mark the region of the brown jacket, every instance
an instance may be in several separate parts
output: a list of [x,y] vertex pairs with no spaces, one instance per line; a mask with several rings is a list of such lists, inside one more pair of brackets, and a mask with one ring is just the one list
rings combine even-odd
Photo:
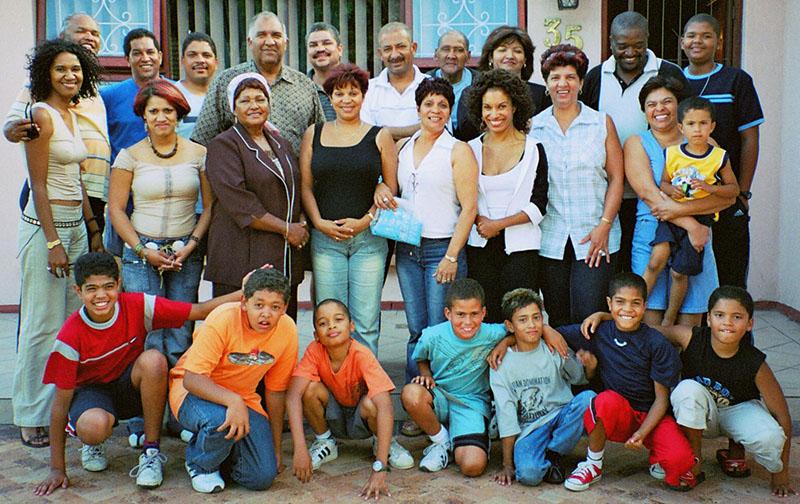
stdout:
[[264,133],[280,162],[283,171],[274,164],[257,145],[239,123],[213,138],[208,146],[206,172],[215,197],[208,237],[208,249],[205,279],[215,283],[238,286],[247,272],[269,263],[288,277],[294,286],[302,281],[301,255],[291,247],[281,234],[257,230],[250,227],[252,222],[267,213],[287,222],[299,222],[301,212],[298,164],[287,143],[282,137],[265,129]]

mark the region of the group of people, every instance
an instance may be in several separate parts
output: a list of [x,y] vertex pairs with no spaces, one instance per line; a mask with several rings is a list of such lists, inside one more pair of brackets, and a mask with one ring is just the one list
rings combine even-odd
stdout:
[[[8,113],[5,138],[24,144],[29,179],[21,195],[20,252],[22,271],[19,354],[14,383],[14,418],[25,446],[51,448],[51,475],[35,490],[41,495],[65,485],[64,429],[82,439],[82,467],[97,472],[108,466],[102,446],[118,419],[129,418],[130,444],[143,450],[133,474],[141,487],[157,487],[162,481],[159,435],[166,402],[171,410],[167,429],[187,440],[186,468],[197,492],[222,491],[224,475],[249,488],[267,488],[282,466],[279,446],[286,411],[294,444],[293,472],[302,482],[337,454],[336,437],[374,438],[375,465],[363,494],[377,497],[386,492],[385,469],[413,467],[412,455],[393,438],[392,383],[378,362],[381,289],[393,254],[410,332],[402,402],[410,418],[400,431],[431,436],[419,468],[437,472],[453,459],[468,476],[482,475],[487,463],[490,380],[504,452],[500,483],[560,482],[577,491],[600,479],[605,439],[651,448],[651,473],[682,491],[702,482],[698,411],[681,416],[673,398],[676,421],[668,421],[669,389],[677,384],[681,362],[652,324],[688,352],[696,337],[670,328],[699,326],[704,313],[744,319],[746,330],[713,329],[703,342],[721,357],[743,354],[738,342],[752,326],[752,302],[743,290],[717,289],[722,284],[745,288],[748,258],[747,212],[763,117],[751,79],[744,71],[714,62],[720,23],[703,13],[689,19],[680,41],[690,63],[684,71],[647,50],[647,19],[631,11],[617,16],[610,27],[611,58],[590,70],[587,56],[574,45],[550,46],[539,59],[544,86],[529,82],[535,68],[534,45],[526,31],[505,25],[491,32],[482,48],[478,71],[468,70],[469,40],[455,29],[441,35],[436,52],[438,67],[425,75],[414,64],[416,45],[408,27],[395,21],[381,27],[376,48],[385,68],[375,77],[343,60],[338,30],[327,23],[313,23],[306,36],[309,76],[283,65],[287,31],[275,13],[263,12],[250,19],[247,41],[252,59],[216,74],[216,46],[205,33],[188,34],[180,50],[185,79],[174,82],[159,76],[162,54],[157,36],[144,29],[131,30],[123,43],[132,78],[100,88],[99,27],[86,13],[71,15],[60,38],[37,45],[30,58],[30,81]],[[790,426],[780,390],[758,350],[743,344],[753,373],[742,378],[695,360],[691,378],[708,388],[708,373],[725,386],[748,390],[719,402],[721,419],[736,404],[763,396],[782,436]],[[788,494],[788,442],[773,453],[778,434],[758,444],[720,419],[722,430],[744,445],[772,473],[775,493]],[[297,290],[306,269],[313,272],[315,340],[297,365]],[[373,220],[402,206],[422,228],[419,244],[389,241],[371,232]],[[567,478],[558,457],[570,451],[586,428],[590,438],[590,456]],[[741,475],[747,469],[741,445],[717,456],[728,474]],[[596,374],[606,389],[595,398],[589,390],[573,397],[569,387]],[[572,335],[582,321],[602,330],[588,347]],[[214,299],[196,304],[200,276],[212,282]],[[307,449],[303,427],[304,417],[317,437]],[[560,328],[577,353],[570,357],[563,339],[549,327]],[[601,326],[598,313],[608,308],[615,322]],[[191,321],[208,317],[193,333]],[[539,346],[541,336],[559,352]]]

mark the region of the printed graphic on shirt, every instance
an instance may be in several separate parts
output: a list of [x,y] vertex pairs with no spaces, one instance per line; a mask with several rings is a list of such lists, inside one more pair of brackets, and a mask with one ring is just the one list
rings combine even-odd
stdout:
[[705,180],[698,169],[698,168],[693,165],[689,165],[678,169],[673,176],[671,181],[672,185],[679,188],[685,197],[693,197],[697,191],[696,189],[692,189],[691,184],[692,180],[696,179],[701,180]]
[[244,366],[264,365],[273,363],[275,359],[272,355],[264,351],[260,351],[256,348],[247,353],[233,352],[228,355],[228,359],[232,364]]
[[[511,383],[512,388],[519,399],[518,406],[518,417],[520,424],[528,424],[548,414],[551,410],[542,407],[544,400],[544,395],[542,388],[550,390],[551,376],[543,376],[535,378],[516,380]],[[543,385],[541,389],[538,385]]]
[[735,398],[729,389],[725,387],[719,382],[708,377],[697,375],[692,379],[704,386],[712,396],[719,407],[728,407],[735,399]]

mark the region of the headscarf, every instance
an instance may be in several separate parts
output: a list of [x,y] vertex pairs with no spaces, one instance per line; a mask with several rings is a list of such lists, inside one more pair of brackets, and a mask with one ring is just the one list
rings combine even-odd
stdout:
[[237,88],[241,82],[247,79],[256,79],[265,86],[267,99],[271,101],[271,96],[270,87],[265,77],[258,73],[252,72],[248,72],[235,76],[230,82],[227,87],[227,93],[228,103],[231,111],[234,112],[234,95]]

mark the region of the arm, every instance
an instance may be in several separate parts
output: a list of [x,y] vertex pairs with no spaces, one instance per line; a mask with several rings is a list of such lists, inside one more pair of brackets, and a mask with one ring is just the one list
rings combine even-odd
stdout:
[[707,184],[705,180],[693,179],[691,183],[692,188],[699,188],[704,190],[708,193],[731,199],[738,197],[739,193],[739,186],[732,171],[730,162],[726,157],[725,165],[719,171],[720,178],[722,179],[723,184]]
[[26,117],[26,110],[31,104],[30,91],[26,85],[20,91],[6,116],[3,128],[3,133],[6,139],[12,143],[25,142],[32,139],[27,135],[31,127],[38,129],[38,127],[32,119]]
[[[759,153],[759,139],[760,133],[758,125],[740,131],[741,146],[738,183],[740,187],[741,191],[750,191],[756,169]],[[743,197],[739,199],[745,204],[745,208],[749,208],[749,202]]]
[[284,423],[285,405],[285,399],[286,391],[279,392],[266,390],[266,408],[269,418],[270,425],[272,433],[273,443],[276,459],[276,466],[279,473],[283,471],[281,441]]
[[398,140],[412,136],[415,133],[420,129],[419,123],[413,125],[402,127],[387,127],[385,128],[391,135],[394,140]]
[[240,395],[217,384],[209,377],[186,370],[183,383],[185,389],[197,397],[227,407],[225,422],[216,430],[220,432],[228,429],[228,433],[224,438],[238,441],[246,436],[249,432],[249,417],[248,408]]
[[293,450],[293,460],[292,471],[295,477],[303,483],[310,481],[312,474],[312,465],[306,442],[303,424],[303,412],[302,397],[311,380],[307,378],[299,376],[293,376],[290,383],[286,396],[286,406],[288,414]]
[[97,252],[103,252],[102,234],[100,230],[95,217],[93,213],[83,181],[81,179],[82,201],[82,211],[89,235],[88,238],[90,251]]
[[503,486],[511,485],[515,478],[514,451],[514,442],[521,432],[518,415],[519,399],[514,393],[513,389],[508,384],[505,373],[497,370],[489,370],[489,381],[494,398],[497,424],[502,442],[503,452],[502,467],[494,476],[494,481]]
[[780,385],[768,365],[764,361],[756,374],[756,384],[767,408],[783,429],[786,437],[781,457],[783,464],[783,470],[778,473],[771,474],[771,486],[773,494],[781,496],[787,496],[795,493],[789,479],[789,473],[790,451],[792,435],[792,423],[787,403]]
[[[392,401],[389,392],[382,392],[372,396],[372,401],[377,410],[377,432],[375,433],[377,441],[376,459],[387,465],[393,429],[394,418]],[[364,486],[362,487],[360,495],[367,499],[374,497],[377,501],[382,493],[391,497],[386,480],[386,472],[379,472],[371,471],[370,477]]]
[[514,452],[514,448],[517,437],[518,436],[514,435],[501,438],[502,448],[502,468],[494,475],[494,481],[503,486],[510,486],[513,482],[515,478]]
[[411,379],[411,383],[415,383],[423,386],[428,389],[432,389],[436,386],[430,367],[430,360],[421,360],[416,362],[419,370],[419,375]]
[[[203,210],[195,225],[191,235],[201,239],[204,237],[210,227],[212,207],[214,200],[214,196],[207,178],[205,170],[199,172],[200,186],[200,190],[203,206]],[[184,248],[176,253],[176,262],[182,265],[184,261],[199,245],[197,241],[190,239]]]
[[652,328],[659,332],[674,346],[678,347],[682,350],[686,349],[692,338],[692,327],[685,325],[676,325],[669,326],[652,326]]
[[47,477],[37,485],[34,491],[35,495],[40,496],[49,495],[59,488],[68,488],[69,482],[66,474],[65,451],[66,436],[65,429],[67,423],[69,408],[74,393],[74,389],[64,389],[56,388],[51,411],[49,435],[50,439],[50,471]]
[[654,380],[654,386],[656,398],[649,410],[647,415],[639,428],[631,436],[625,443],[625,447],[631,449],[642,449],[644,440],[652,431],[664,416],[669,406],[669,388]]
[[516,344],[516,340],[515,335],[512,334],[499,341],[487,358],[487,361],[491,369],[496,370],[501,363],[509,347]]
[[214,310],[218,305],[241,300],[243,295],[242,290],[238,290],[231,293],[213,298],[201,303],[193,303],[187,320],[202,320],[206,318],[210,312]]

